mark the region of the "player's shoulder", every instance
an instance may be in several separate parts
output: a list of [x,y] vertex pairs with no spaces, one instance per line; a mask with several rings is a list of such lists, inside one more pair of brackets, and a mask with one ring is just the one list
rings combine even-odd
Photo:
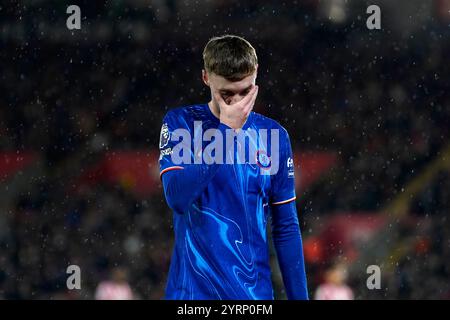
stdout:
[[166,118],[174,118],[185,117],[190,115],[197,109],[201,108],[201,105],[185,105],[181,106],[178,106],[170,109],[166,112],[165,117]]
[[200,114],[204,113],[204,109],[205,109],[203,104],[194,104],[190,105],[185,105],[176,107],[171,109],[167,111],[164,117],[164,121],[167,122],[178,122],[182,121],[185,122],[189,120],[195,119]]
[[271,118],[255,112],[252,112],[253,117],[253,121],[258,128],[273,129],[277,129],[286,134],[288,134],[287,130],[277,121]]

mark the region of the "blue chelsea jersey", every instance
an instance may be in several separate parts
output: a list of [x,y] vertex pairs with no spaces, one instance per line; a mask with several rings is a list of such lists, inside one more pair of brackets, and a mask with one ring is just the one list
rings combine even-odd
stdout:
[[[168,112],[163,121],[160,140],[160,157],[159,161],[161,175],[170,170],[180,170],[190,165],[216,165],[220,166],[211,180],[195,201],[181,212],[173,212],[173,220],[175,240],[166,289],[166,299],[273,299],[273,295],[266,228],[270,215],[271,206],[295,200],[294,171],[290,141],[286,130],[274,120],[252,112],[242,131],[256,133],[240,141],[233,140],[233,162],[220,164],[206,164],[201,161],[201,153],[210,141],[203,140],[204,133],[219,126],[219,119],[213,115],[207,104],[199,104],[175,109]],[[184,155],[184,162],[174,158],[174,154],[182,139],[174,139],[177,129],[181,129],[192,137],[189,156]],[[238,152],[243,149],[247,150],[242,161],[236,161]],[[267,143],[257,143],[263,134]],[[272,168],[276,166],[276,171],[266,174]],[[277,155],[271,154],[276,149]],[[273,148],[275,142],[279,147]]]

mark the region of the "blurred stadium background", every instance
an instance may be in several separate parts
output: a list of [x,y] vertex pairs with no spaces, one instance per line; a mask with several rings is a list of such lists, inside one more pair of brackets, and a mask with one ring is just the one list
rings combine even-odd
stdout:
[[[450,0],[360,1],[353,0],[258,1],[214,0],[204,1],[160,0],[86,1],[32,0],[1,3],[0,12],[0,299],[82,299],[109,298],[98,290],[107,281],[125,284],[137,299],[162,299],[173,239],[170,211],[163,197],[157,166],[159,133],[162,117],[170,108],[209,100],[208,93],[200,78],[203,46],[211,36],[232,33],[244,36],[256,47],[260,63],[258,80],[261,90],[254,110],[278,120],[289,132],[294,146],[297,169],[297,205],[302,228],[310,295],[318,298],[318,288],[325,283],[346,287],[356,299],[450,299],[450,143]],[[66,24],[68,4],[79,4],[83,16],[81,30],[68,31]],[[82,290],[66,290],[66,267],[72,264],[81,266]],[[367,5],[379,4],[382,14],[382,31],[366,29]],[[366,267],[379,264],[382,272],[381,290],[368,290]],[[275,257],[272,253],[273,275],[277,299],[285,299]]]

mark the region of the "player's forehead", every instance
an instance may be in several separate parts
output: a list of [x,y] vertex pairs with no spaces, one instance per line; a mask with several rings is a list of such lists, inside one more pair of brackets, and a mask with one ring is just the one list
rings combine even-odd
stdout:
[[213,78],[217,89],[223,91],[240,92],[249,88],[255,83],[256,75],[257,74],[252,74],[238,81],[232,81],[228,80],[223,77],[215,75],[213,75]]

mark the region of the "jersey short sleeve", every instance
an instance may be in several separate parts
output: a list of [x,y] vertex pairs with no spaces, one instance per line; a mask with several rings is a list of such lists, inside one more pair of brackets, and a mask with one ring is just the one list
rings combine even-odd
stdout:
[[163,120],[160,133],[159,146],[160,154],[159,158],[160,176],[166,172],[172,170],[179,170],[184,168],[184,165],[178,161],[174,161],[172,156],[175,146],[180,142],[173,139],[174,133],[176,134],[176,129],[184,129],[179,125],[180,121],[179,116],[178,116],[172,112],[168,112],[165,116]]
[[280,148],[279,146],[280,158],[279,169],[277,173],[272,177],[271,200],[271,205],[278,205],[282,204],[287,203],[296,199],[295,187],[294,166],[294,162],[290,140],[289,136],[286,130],[283,128],[280,132]]

